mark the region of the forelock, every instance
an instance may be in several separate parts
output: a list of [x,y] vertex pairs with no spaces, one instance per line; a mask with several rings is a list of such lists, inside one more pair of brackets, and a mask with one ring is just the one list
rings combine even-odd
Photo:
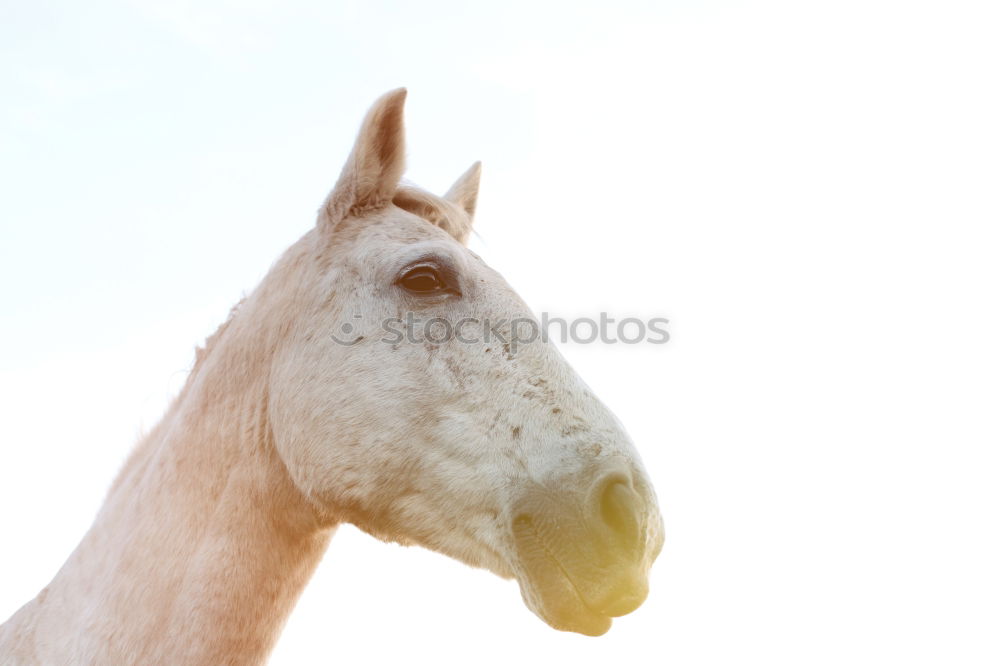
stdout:
[[401,185],[397,190],[392,200],[393,204],[439,227],[463,243],[467,238],[472,226],[472,221],[466,212],[454,204],[425,190],[409,185]]

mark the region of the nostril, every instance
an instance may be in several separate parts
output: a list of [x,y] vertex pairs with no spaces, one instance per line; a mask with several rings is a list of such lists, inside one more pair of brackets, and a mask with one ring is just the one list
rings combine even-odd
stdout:
[[619,535],[626,544],[631,545],[637,540],[639,531],[639,512],[636,494],[625,482],[618,480],[613,480],[604,487],[600,499],[600,511],[603,522]]
[[521,514],[514,518],[513,525],[515,531],[519,531],[531,529],[533,526],[533,520],[528,514]]

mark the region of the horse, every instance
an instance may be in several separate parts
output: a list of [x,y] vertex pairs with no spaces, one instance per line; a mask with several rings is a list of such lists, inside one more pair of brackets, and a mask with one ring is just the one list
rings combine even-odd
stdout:
[[[404,182],[404,88],[386,93],[369,109],[340,176],[319,210],[316,224],[283,254],[257,286],[198,350],[186,382],[156,426],[138,441],[111,486],[92,526],[50,583],[0,627],[0,662],[7,664],[264,664],[289,614],[340,524],[350,523],[382,540],[421,546],[518,582],[526,606],[553,628],[597,637],[610,629],[612,619],[635,610],[647,597],[649,569],[663,545],[663,524],[649,476],[622,425],[581,380],[544,335],[513,346],[515,322],[534,322],[533,314],[502,277],[466,247],[476,209],[481,167],[476,162],[441,198]],[[452,336],[430,327],[400,327],[404,317],[445,326]]]

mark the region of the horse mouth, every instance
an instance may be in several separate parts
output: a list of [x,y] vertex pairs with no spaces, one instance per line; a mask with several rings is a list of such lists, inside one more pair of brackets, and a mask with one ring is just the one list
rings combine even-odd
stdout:
[[530,521],[515,521],[515,540],[521,560],[517,577],[525,603],[534,613],[554,629],[574,632],[589,636],[601,636],[611,628],[612,618],[632,612],[645,600],[648,589],[644,577],[632,584],[602,596],[605,600],[598,605],[588,600],[588,595],[581,592],[581,588],[592,589],[601,586],[601,581],[595,580],[596,576],[576,574],[556,555]]
[[594,610],[585,603],[575,589],[570,579],[563,577],[570,589],[567,594],[561,595],[562,599],[551,599],[543,601],[540,605],[529,604],[533,611],[552,628],[563,631],[569,631],[589,636],[600,636],[608,632],[612,625],[612,617]]

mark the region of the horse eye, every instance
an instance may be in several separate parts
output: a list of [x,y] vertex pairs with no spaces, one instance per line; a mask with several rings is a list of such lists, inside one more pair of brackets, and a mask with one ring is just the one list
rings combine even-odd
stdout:
[[421,266],[411,269],[399,278],[398,283],[405,289],[413,293],[420,294],[429,294],[436,293],[446,290],[445,282],[434,268],[427,266]]

